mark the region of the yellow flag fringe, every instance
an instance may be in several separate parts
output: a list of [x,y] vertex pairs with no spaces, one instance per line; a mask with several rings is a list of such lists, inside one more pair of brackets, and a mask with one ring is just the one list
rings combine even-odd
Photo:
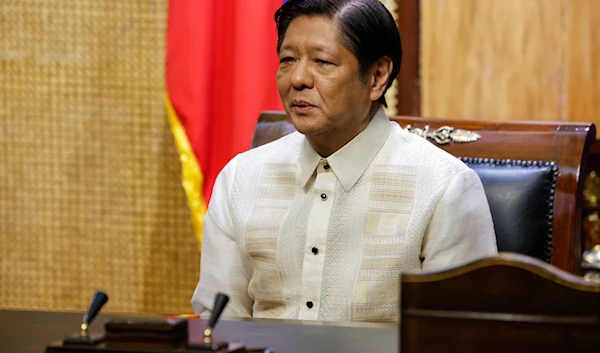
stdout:
[[180,160],[182,165],[182,184],[186,194],[190,210],[195,233],[198,240],[200,252],[202,248],[203,220],[207,207],[202,192],[203,176],[193,149],[191,147],[187,134],[178,117],[173,107],[167,91],[164,96],[170,128],[174,137],[176,148],[180,156]]

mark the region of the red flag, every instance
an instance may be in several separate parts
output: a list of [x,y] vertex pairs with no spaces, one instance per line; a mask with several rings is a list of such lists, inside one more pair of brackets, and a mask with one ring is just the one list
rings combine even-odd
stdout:
[[169,120],[182,161],[182,179],[193,216],[196,233],[201,241],[201,229],[202,221],[216,176],[228,161],[238,153],[248,149],[258,115],[264,110],[282,110],[276,86],[276,74],[278,63],[276,48],[277,34],[273,17],[275,12],[282,5],[282,0],[257,0],[249,1],[227,0],[171,0],[169,4],[166,65],[167,105]]

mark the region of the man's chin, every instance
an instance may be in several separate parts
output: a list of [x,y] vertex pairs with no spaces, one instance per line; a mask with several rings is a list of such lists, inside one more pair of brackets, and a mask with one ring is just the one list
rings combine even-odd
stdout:
[[323,118],[315,114],[300,115],[293,112],[291,112],[290,116],[289,114],[290,121],[294,126],[297,131],[305,135],[309,136],[322,133],[325,128],[323,125]]
[[298,132],[308,137],[315,136],[322,134],[323,130],[322,128],[318,128],[313,126],[298,125],[294,125],[294,126]]

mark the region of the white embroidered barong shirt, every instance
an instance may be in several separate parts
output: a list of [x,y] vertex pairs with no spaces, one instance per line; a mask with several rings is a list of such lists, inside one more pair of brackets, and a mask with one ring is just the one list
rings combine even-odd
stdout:
[[225,314],[234,316],[329,321],[398,321],[399,273],[443,269],[497,253],[496,240],[490,211],[481,182],[476,173],[460,161],[426,140],[403,130],[379,109],[365,130],[342,148],[327,158],[319,157],[303,134],[295,132],[273,142],[238,155],[230,161],[218,176],[204,222],[200,280],[192,298],[193,309],[199,314],[211,308],[217,291],[227,293],[231,299]]

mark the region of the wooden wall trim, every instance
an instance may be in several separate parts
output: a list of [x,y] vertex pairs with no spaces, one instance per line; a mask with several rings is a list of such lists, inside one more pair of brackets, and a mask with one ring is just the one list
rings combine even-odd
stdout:
[[397,4],[397,22],[402,42],[403,54],[400,71],[397,79],[398,83],[397,100],[397,111],[399,115],[420,116],[421,108],[421,91],[420,68],[420,0],[396,0]]

